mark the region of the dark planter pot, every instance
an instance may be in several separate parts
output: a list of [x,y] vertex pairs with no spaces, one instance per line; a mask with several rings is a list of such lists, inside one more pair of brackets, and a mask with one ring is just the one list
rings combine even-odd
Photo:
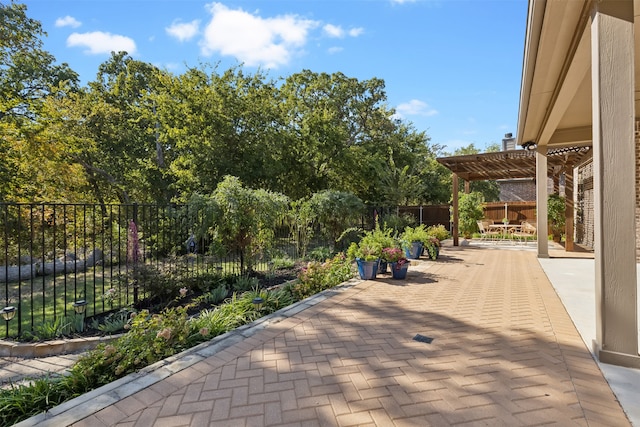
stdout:
[[370,261],[366,261],[358,258],[356,260],[359,274],[362,280],[371,280],[376,278],[377,273],[380,260]]
[[388,262],[385,260],[381,259],[379,265],[378,270],[378,274],[384,274],[388,273]]
[[407,271],[410,263],[411,262],[407,261],[399,266],[398,263],[394,262],[391,263],[391,267],[392,277],[394,279],[406,279]]
[[410,247],[405,249],[405,254],[407,258],[412,259],[419,259],[421,254],[423,250],[423,246],[422,242],[412,242]]

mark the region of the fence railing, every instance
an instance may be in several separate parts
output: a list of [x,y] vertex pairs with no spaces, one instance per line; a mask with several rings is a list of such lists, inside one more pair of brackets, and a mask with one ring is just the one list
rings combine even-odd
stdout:
[[[62,321],[73,321],[78,300],[86,303],[84,316],[88,317],[133,304],[148,296],[151,289],[157,289],[157,275],[148,274],[151,269],[170,273],[178,282],[196,274],[237,275],[241,274],[239,253],[212,254],[209,250],[210,241],[205,237],[196,237],[194,231],[202,222],[197,213],[189,211],[187,206],[162,206],[137,204],[121,205],[55,204],[0,204],[0,305],[0,311],[5,307],[15,307],[15,318],[6,321],[6,336],[18,336],[37,327]],[[279,227],[274,230],[275,243],[270,254],[286,255],[295,260],[298,256],[298,246],[287,222],[284,217]],[[243,259],[257,271],[268,271],[269,259],[262,253],[250,259]]]
[[[295,260],[319,246],[331,247],[334,243],[317,223],[310,234],[307,226],[297,228],[286,215],[273,231],[273,246],[253,254],[218,249],[203,231],[203,212],[185,205],[107,204],[4,204],[0,205],[0,311],[5,307],[13,307],[14,318],[6,321],[5,336],[20,336],[60,322],[78,322],[76,307],[85,309],[81,320],[133,305],[160,292],[175,288],[175,284],[206,277],[238,276],[250,267],[251,271],[270,273],[273,257],[286,256]],[[420,223],[448,225],[448,205],[433,207],[427,206],[394,210],[412,212]],[[355,224],[345,224],[368,229],[373,227],[376,210],[372,209]],[[335,249],[345,249],[349,242],[343,239]],[[162,276],[171,278],[171,286],[160,280]]]

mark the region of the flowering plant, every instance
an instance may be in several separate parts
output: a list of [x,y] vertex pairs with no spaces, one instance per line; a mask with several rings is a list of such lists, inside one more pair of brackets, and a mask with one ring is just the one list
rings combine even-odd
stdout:
[[387,247],[382,250],[382,258],[383,258],[388,262],[397,262],[403,259],[407,260],[406,259],[405,256],[403,252],[400,248],[394,247]]
[[387,260],[388,262],[395,263],[395,269],[400,270],[404,264],[409,262],[400,248],[394,247],[383,248],[382,254],[383,258]]

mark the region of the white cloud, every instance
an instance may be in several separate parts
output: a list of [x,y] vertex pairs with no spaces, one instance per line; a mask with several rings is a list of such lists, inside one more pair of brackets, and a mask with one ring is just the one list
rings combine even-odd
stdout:
[[335,46],[330,48],[326,51],[330,54],[335,54],[340,52],[344,50],[342,49],[344,48]]
[[133,39],[125,36],[111,34],[105,32],[95,31],[97,32],[79,33],[72,33],[67,39],[67,47],[83,47],[87,48],[84,52],[92,55],[121,51],[125,51],[132,56],[136,51],[136,45]]
[[191,39],[198,33],[199,27],[199,20],[195,20],[186,23],[178,22],[174,21],[170,26],[165,28],[165,31],[171,36],[177,39],[181,42],[187,41]]
[[416,1],[417,0],[391,0],[391,3],[396,4],[412,3]]
[[350,29],[349,31],[345,31],[342,27],[331,24],[327,24],[323,26],[323,30],[326,35],[333,38],[344,38],[346,34],[351,37],[357,37],[363,33],[364,29],[360,27]]
[[323,28],[324,32],[330,37],[336,38],[340,38],[344,37],[345,32],[344,31],[340,26],[338,26],[330,24],[326,24]]
[[399,104],[396,108],[396,115],[400,117],[415,115],[416,116],[433,116],[439,113],[438,111],[432,108],[427,104],[419,100],[414,99],[406,103]]
[[71,16],[67,15],[67,16],[61,18],[57,18],[55,22],[55,27],[69,27],[76,28],[82,25],[81,24],[81,23]]
[[213,3],[208,6],[212,17],[205,29],[201,45],[202,53],[207,56],[216,53],[226,56],[232,56],[249,66],[262,65],[273,68],[289,63],[293,55],[298,54],[307,42],[309,31],[319,26],[319,22],[300,18],[295,15],[287,15],[265,18],[237,9],[233,10],[220,3]]

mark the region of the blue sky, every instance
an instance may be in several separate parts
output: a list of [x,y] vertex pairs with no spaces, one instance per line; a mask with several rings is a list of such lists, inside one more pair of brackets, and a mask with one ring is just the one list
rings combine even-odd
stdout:
[[41,22],[46,33],[45,49],[80,74],[83,84],[94,79],[99,65],[108,59],[111,51],[126,50],[135,58],[175,73],[182,73],[186,67],[204,63],[219,64],[219,71],[241,63],[247,71],[266,70],[272,78],[285,77],[305,69],[317,72],[338,72],[363,80],[375,77],[385,80],[388,103],[403,118],[413,123],[417,130],[426,132],[434,143],[444,145],[449,152],[472,143],[482,150],[490,143],[500,143],[507,131],[515,135],[526,23],[527,0],[260,0],[208,1],[186,0],[25,0],[28,16]]

